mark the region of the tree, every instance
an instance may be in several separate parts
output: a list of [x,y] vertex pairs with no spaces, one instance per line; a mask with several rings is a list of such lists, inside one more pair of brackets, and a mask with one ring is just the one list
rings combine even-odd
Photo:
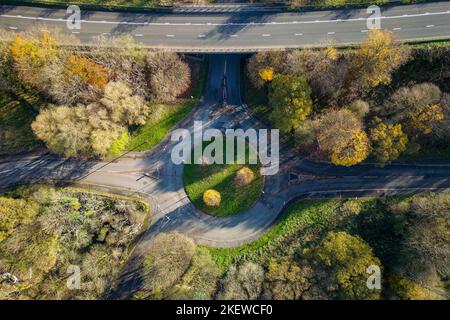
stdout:
[[21,199],[15,199],[4,197],[0,197],[0,242],[5,238],[11,234],[14,228],[21,224],[26,224],[31,223],[36,216],[38,212],[36,206],[31,202]]
[[203,201],[207,206],[216,207],[220,205],[221,201],[221,194],[217,190],[211,189],[207,189],[203,194]]
[[396,274],[389,274],[387,278],[389,287],[393,292],[396,298],[403,300],[434,300],[441,299],[443,298],[427,288],[423,287],[416,283],[400,276]]
[[208,300],[212,299],[215,292],[219,274],[219,271],[210,254],[207,248],[197,247],[190,266],[182,278],[181,283],[170,289],[166,297],[170,299],[193,299]]
[[243,167],[237,171],[235,176],[234,179],[234,184],[239,187],[243,187],[248,186],[255,178],[255,176],[254,171],[247,167]]
[[181,279],[190,265],[193,256],[195,252],[195,245],[192,240],[178,233],[163,233],[156,236],[152,241],[147,251],[144,262],[144,269],[143,273],[144,283],[144,287],[153,295],[160,295],[162,291],[172,286]]
[[58,53],[57,48],[58,44],[54,38],[48,32],[42,32],[39,36],[33,35],[18,35],[10,45],[11,54],[17,74],[20,80],[26,84],[41,89],[47,87],[49,81],[44,72],[45,68],[54,62],[57,58]]
[[310,279],[312,276],[312,269],[308,266],[301,266],[290,257],[284,257],[278,260],[272,259],[268,265],[268,270],[265,275],[265,279],[266,285],[271,294],[271,298],[277,300],[297,300],[301,298],[303,293],[310,285]]
[[[408,47],[401,45],[395,43],[395,39],[393,33],[387,30],[383,31],[381,30],[373,29],[368,32],[367,39],[361,44],[352,57],[351,66],[351,81],[356,83],[359,88],[370,88],[375,87],[381,84],[389,84],[391,80],[391,73],[407,61],[410,55]],[[350,83],[348,85],[354,85]]]
[[282,51],[264,51],[254,54],[249,60],[247,66],[247,74],[250,80],[252,85],[256,88],[262,88],[267,80],[263,79],[261,76],[261,71],[266,70],[266,71],[270,70],[273,75],[278,74],[284,72],[285,66],[284,67],[286,53]]
[[275,75],[274,71],[272,67],[268,67],[261,69],[259,72],[260,78],[264,81],[269,82],[273,80],[275,76]]
[[276,125],[280,130],[289,132],[299,126],[300,123],[305,120],[308,115],[312,112],[312,101],[310,96],[311,90],[308,84],[304,78],[290,75],[278,75],[271,83],[269,91],[269,102],[273,109],[272,115]]
[[264,271],[262,267],[254,263],[248,262],[238,268],[233,265],[229,268],[224,278],[221,282],[221,286],[217,298],[220,300],[255,300],[260,296],[262,289],[262,285],[264,278]]
[[72,107],[64,106],[51,106],[42,111],[33,123],[32,128],[37,137],[44,142],[51,151],[57,154],[63,154],[68,157],[83,156],[96,156],[105,157],[114,141],[126,131],[128,125],[145,123],[149,110],[143,99],[139,96],[133,96],[132,91],[126,84],[119,82],[111,82],[105,86],[103,98],[97,103]]
[[347,107],[350,111],[354,112],[356,115],[362,119],[369,113],[370,107],[368,103],[362,100],[355,100]]
[[427,106],[432,105],[439,104],[441,93],[440,89],[436,85],[429,83],[423,83],[408,87],[402,87],[396,90],[392,96],[381,106],[377,110],[378,114],[382,117],[390,120],[394,122],[406,122],[414,116],[423,112]]
[[173,101],[186,91],[189,87],[191,83],[191,73],[189,65],[181,59],[181,58],[177,53],[171,52],[149,52],[146,58],[146,60],[148,71],[148,85],[151,92],[151,98],[164,102],[169,102]]
[[406,148],[408,143],[408,139],[407,135],[403,132],[401,124],[392,125],[381,122],[378,125],[370,130],[370,137],[372,148],[372,152],[373,154],[379,162],[384,163],[392,161],[397,159],[400,155]]
[[355,131],[349,132],[350,139],[346,142],[341,141],[341,143],[336,146],[331,156],[331,162],[336,165],[345,166],[351,166],[359,163],[365,160],[369,154],[369,150],[370,146],[368,137],[364,131],[360,130],[361,131]]
[[368,156],[369,150],[369,142],[366,134],[362,129],[362,124],[361,119],[357,117],[354,113],[346,109],[339,110],[330,110],[326,112],[319,118],[315,122],[315,131],[316,138],[320,152],[324,154],[331,162],[337,165],[351,166],[363,161]]
[[367,276],[366,269],[372,265],[381,266],[380,261],[373,254],[371,247],[361,239],[344,232],[329,232],[317,247],[312,250],[311,254],[311,258],[319,262],[326,271],[325,276],[328,280],[322,279],[328,288],[328,291],[334,292],[339,299],[379,299],[379,291],[369,290],[366,284]]
[[450,236],[449,232],[450,210],[450,195],[446,192],[419,196],[414,197],[410,205],[411,214],[404,243],[404,251],[414,263],[418,267],[409,269],[410,276],[414,278],[420,282],[419,277],[423,270],[429,269],[434,270],[444,277],[450,273],[450,258],[448,254],[450,250]]

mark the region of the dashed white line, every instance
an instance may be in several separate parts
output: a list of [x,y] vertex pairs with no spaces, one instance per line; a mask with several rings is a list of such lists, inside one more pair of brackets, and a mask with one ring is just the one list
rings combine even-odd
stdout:
[[329,32],[326,34],[331,35],[335,34],[335,32]]
[[175,37],[175,35],[171,34],[167,34],[166,37],[171,38]]
[[270,34],[262,34],[263,37],[269,37],[272,35]]
[[238,35],[237,34],[233,34],[233,35],[230,36],[232,37],[238,37]]
[[81,32],[77,31],[73,31],[72,34],[79,34]]
[[398,31],[402,29],[399,27],[397,27],[392,29],[395,31]]
[[142,37],[144,35],[142,34],[134,34],[134,36],[138,37]]
[[368,32],[368,30],[361,30],[362,33],[364,33]]
[[13,30],[17,30],[19,28],[15,27],[9,27],[9,29]]
[[207,36],[203,34],[199,34],[198,36],[199,38],[203,38]]
[[434,25],[427,25],[426,28],[430,28],[434,27]]
[[303,33],[295,33],[295,36],[303,36]]

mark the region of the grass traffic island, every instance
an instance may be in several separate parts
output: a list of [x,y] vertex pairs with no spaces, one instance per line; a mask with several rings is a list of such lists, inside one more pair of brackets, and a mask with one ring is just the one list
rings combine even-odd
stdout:
[[[239,164],[236,163],[232,164],[185,164],[184,169],[184,182],[186,193],[197,208],[208,214],[219,217],[224,217],[234,215],[245,211],[252,207],[260,196],[264,185],[264,180],[259,171],[260,165]],[[242,183],[242,175],[253,175],[252,177]],[[207,206],[208,199],[212,200]],[[248,156],[248,145],[247,147],[247,158]]]

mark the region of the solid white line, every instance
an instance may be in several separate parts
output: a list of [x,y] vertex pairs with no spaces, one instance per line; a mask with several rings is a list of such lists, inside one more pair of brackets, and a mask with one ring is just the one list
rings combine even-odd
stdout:
[[[366,20],[366,18],[350,18],[348,19],[338,19],[320,20],[316,20],[288,22],[256,22],[234,23],[210,23],[209,25],[217,26],[238,25],[242,26],[255,25],[283,25],[300,24],[323,23],[330,23],[346,21],[346,22]],[[118,25],[116,24],[133,25],[151,25],[162,26],[166,25],[173,26],[182,26],[187,24],[185,23],[175,23],[139,22],[117,21],[107,21],[85,20],[81,21],[85,23],[104,24],[111,24]],[[402,15],[398,16],[381,16],[380,19],[395,19],[417,17],[432,15],[446,15],[450,14],[450,11],[444,11],[446,12],[425,13],[417,14],[413,14],[405,16]],[[9,18],[15,18],[36,20],[53,21],[67,21],[66,19],[58,18],[48,18],[25,16],[20,17],[16,15],[12,15],[2,14],[0,17]],[[204,26],[209,24],[207,23],[191,23],[191,25],[198,26]]]

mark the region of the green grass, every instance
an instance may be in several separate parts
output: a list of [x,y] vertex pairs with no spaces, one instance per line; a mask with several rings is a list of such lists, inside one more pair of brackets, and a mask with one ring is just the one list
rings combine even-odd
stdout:
[[[247,165],[255,174],[255,179],[247,186],[243,187],[239,187],[234,184],[234,178],[237,171],[245,165],[235,164],[213,164],[209,165],[191,164],[184,165],[184,182],[186,191],[189,197],[196,207],[204,212],[214,216],[223,217],[232,215],[243,212],[252,207],[259,197],[263,188],[264,180],[259,171],[259,165]],[[221,204],[216,207],[210,207],[205,205],[203,201],[203,193],[209,189],[214,189],[220,192],[221,196]]]
[[[18,101],[7,95],[1,92],[0,93],[0,155],[29,151],[37,147],[41,146],[41,144],[37,139],[31,129],[31,124],[34,120],[35,116],[35,111],[28,105],[23,102]],[[27,101],[36,102],[34,98],[25,96],[21,99],[27,99]]]
[[177,105],[153,105],[153,108],[158,110],[155,112],[162,113],[157,117],[152,117],[131,136],[126,149],[131,151],[145,151],[150,149],[159,144],[173,127],[191,112],[197,103],[196,98]]

